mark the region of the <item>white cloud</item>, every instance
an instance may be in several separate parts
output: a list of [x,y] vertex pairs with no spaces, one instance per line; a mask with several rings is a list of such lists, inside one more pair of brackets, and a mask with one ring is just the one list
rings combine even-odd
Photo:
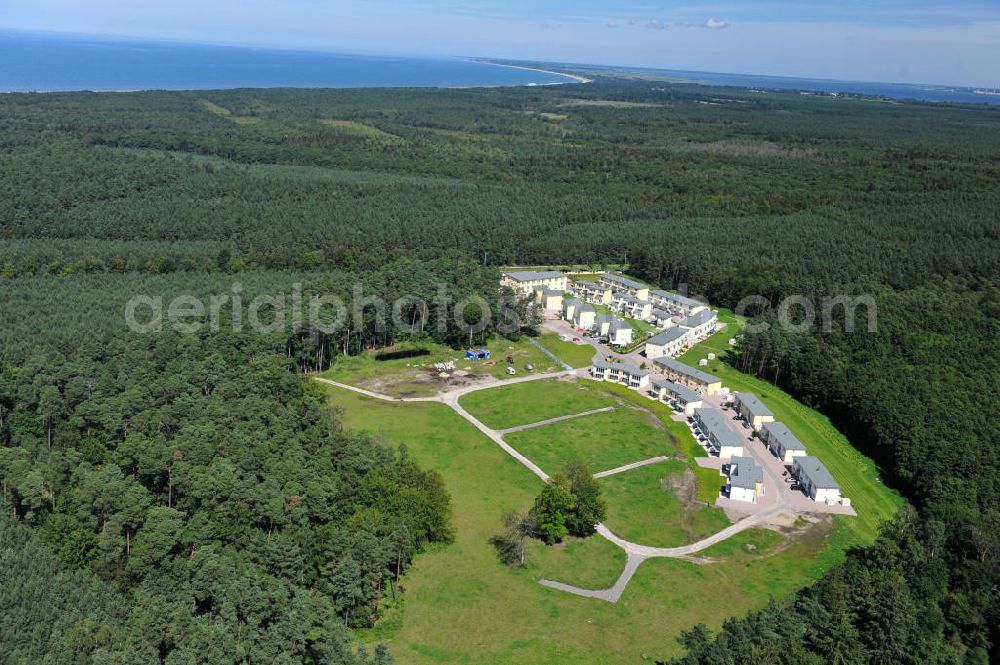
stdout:
[[714,18],[710,18],[705,22],[704,27],[710,29],[722,29],[726,28],[730,26],[730,22],[723,20],[718,20]]

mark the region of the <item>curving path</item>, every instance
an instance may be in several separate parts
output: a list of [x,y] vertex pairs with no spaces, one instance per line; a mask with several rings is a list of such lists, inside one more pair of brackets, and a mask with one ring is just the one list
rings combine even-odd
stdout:
[[[767,510],[750,516],[710,536],[691,544],[668,548],[648,546],[626,540],[616,535],[602,523],[596,524],[596,532],[626,552],[627,560],[624,570],[613,586],[605,589],[587,589],[547,579],[540,580],[540,584],[550,588],[577,595],[617,603],[640,564],[648,558],[681,558],[708,548],[762,522],[787,507],[783,496],[778,504]],[[550,477],[531,460],[506,443],[502,434],[614,409],[609,407],[588,412],[555,418],[506,430],[495,430],[488,427],[458,404],[461,397],[471,392],[530,381],[578,375],[575,369],[472,384],[447,391],[431,397],[418,397],[398,398],[319,377],[312,377],[317,381],[377,399],[390,402],[438,402],[446,404],[511,456],[546,483]],[[669,459],[665,457],[656,457],[598,473],[594,477],[603,477]]]

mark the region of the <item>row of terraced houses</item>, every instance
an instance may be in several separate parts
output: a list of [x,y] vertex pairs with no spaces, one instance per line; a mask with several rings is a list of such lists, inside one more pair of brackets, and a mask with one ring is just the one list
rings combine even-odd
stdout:
[[[662,290],[653,290],[647,285],[617,274],[603,274],[595,281],[571,281],[566,274],[556,271],[504,272],[502,284],[534,300],[544,310],[559,313],[578,330],[596,333],[617,348],[631,344],[634,329],[626,320],[612,313],[597,310],[606,309],[626,317],[651,322],[662,330],[646,340],[644,353],[652,363],[652,369],[626,362],[599,359],[590,370],[594,379],[618,383],[637,390],[642,390],[692,419],[707,442],[708,447],[723,459],[728,461],[729,497],[736,500],[754,501],[763,490],[762,469],[744,454],[743,439],[720,410],[705,403],[705,396],[728,394],[719,377],[677,361],[674,357],[717,330],[718,316],[704,303],[683,295]],[[816,501],[832,502],[841,501],[839,486],[819,459],[808,454],[805,447],[783,422],[777,422],[770,411],[754,393],[736,392],[731,395],[734,410],[770,451],[791,469],[806,494]]]

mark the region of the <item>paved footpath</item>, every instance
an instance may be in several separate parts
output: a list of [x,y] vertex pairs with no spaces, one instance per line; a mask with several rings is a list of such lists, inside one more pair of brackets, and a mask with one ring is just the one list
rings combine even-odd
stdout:
[[565,421],[596,414],[606,412],[612,411],[616,408],[610,406],[579,413],[556,417],[528,424],[513,427],[498,431],[501,435],[505,435],[529,429],[540,427]]
[[602,478],[621,473],[645,466],[666,461],[671,458],[664,456],[658,456],[614,468],[594,474],[594,478]]
[[529,338],[529,342],[565,370],[572,370],[573,368],[568,364],[559,358],[534,338]]
[[[645,559],[658,557],[677,558],[688,556],[708,548],[764,521],[785,508],[784,501],[772,508],[750,516],[700,541],[679,547],[667,548],[648,546],[628,541],[616,535],[602,523],[596,525],[597,533],[625,551],[627,555],[627,562],[624,570],[613,586],[606,589],[586,589],[555,581],[543,579],[539,582],[547,587],[581,596],[598,599],[613,603],[618,601],[638,567]],[[530,381],[579,375],[576,370],[563,371],[531,375],[512,379],[487,381],[457,388],[431,397],[398,398],[319,377],[314,377],[317,381],[377,399],[392,402],[438,402],[446,404],[543,481],[548,482],[549,476],[531,460],[506,443],[502,434],[510,432],[608,410],[612,407],[557,418],[503,431],[498,431],[488,427],[464,409],[459,403],[459,399],[466,394],[486,389]],[[602,477],[662,461],[668,458],[652,458],[596,474],[595,477]]]

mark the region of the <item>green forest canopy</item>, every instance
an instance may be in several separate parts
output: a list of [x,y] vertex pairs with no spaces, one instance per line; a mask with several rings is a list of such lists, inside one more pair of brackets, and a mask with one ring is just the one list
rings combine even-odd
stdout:
[[[591,85],[471,90],[257,90],[0,95],[0,477],[8,518],[1,524],[4,561],[34,551],[25,583],[0,585],[0,606],[13,611],[41,598],[62,598],[66,609],[4,623],[4,660],[104,662],[131,651],[143,662],[349,662],[354,657],[342,625],[370,625],[416,548],[449,537],[446,488],[399,453],[341,429],[295,374],[411,335],[365,324],[357,337],[299,334],[136,337],[123,330],[122,302],[135,293],[220,293],[238,282],[250,293],[284,292],[300,282],[308,293],[347,292],[356,281],[389,298],[402,293],[432,294],[437,281],[495,301],[498,264],[629,263],[634,275],[666,287],[682,286],[730,308],[744,296],[867,294],[879,304],[877,331],[748,334],[729,361],[780,385],[828,414],[914,504],[871,549],[857,551],[813,588],[746,619],[733,619],[716,638],[699,628],[684,636],[689,662],[722,662],[748,652],[767,662],[982,662],[998,639],[1000,432],[993,414],[1000,376],[996,339],[1000,338],[1000,110],[991,107],[817,97],[605,79]],[[455,324],[425,334],[456,347],[468,338]],[[32,640],[27,632],[51,620],[49,635]],[[638,102],[629,106],[581,104],[581,99]],[[293,609],[307,619],[290,625],[282,619]],[[752,311],[762,321],[774,321],[774,311]],[[426,506],[417,516],[399,506]]]

